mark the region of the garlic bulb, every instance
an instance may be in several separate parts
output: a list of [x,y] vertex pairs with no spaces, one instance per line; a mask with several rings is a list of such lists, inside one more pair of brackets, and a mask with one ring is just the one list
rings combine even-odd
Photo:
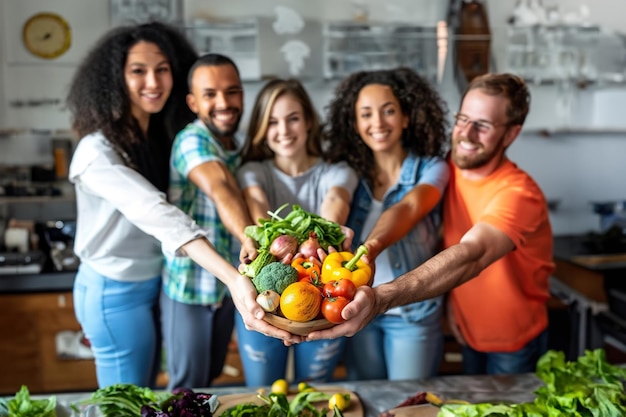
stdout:
[[280,304],[280,296],[277,292],[270,290],[266,290],[257,295],[256,302],[267,312],[272,313],[276,311]]

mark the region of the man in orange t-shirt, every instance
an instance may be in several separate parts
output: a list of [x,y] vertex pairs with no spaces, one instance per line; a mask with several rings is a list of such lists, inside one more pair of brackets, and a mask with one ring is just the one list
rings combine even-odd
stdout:
[[517,138],[527,114],[530,99],[526,84],[519,78],[509,74],[491,75],[474,78],[462,99],[460,111],[455,116],[450,156],[451,178],[444,202],[444,247],[451,247],[463,241],[467,235],[474,234],[476,239],[493,245],[496,253],[492,262],[478,273],[476,277],[450,291],[448,320],[453,334],[463,346],[463,362],[465,374],[497,374],[533,372],[538,359],[547,349],[548,316],[546,303],[549,297],[549,277],[555,267],[552,261],[553,239],[545,197],[533,179],[508,159],[505,154],[507,148]]
[[376,316],[391,308],[430,298],[450,291],[450,326],[459,342],[464,345],[464,369],[466,373],[514,373],[534,371],[537,360],[547,349],[547,301],[549,297],[548,279],[554,268],[552,260],[552,235],[545,197],[533,179],[508,159],[505,152],[518,136],[529,110],[530,95],[524,81],[513,74],[488,74],[473,79],[463,97],[452,134],[450,158],[451,176],[444,202],[444,250],[419,266],[391,282],[373,288],[360,286],[353,301],[344,308],[342,315],[347,321],[330,329],[310,334],[306,340],[352,336]]

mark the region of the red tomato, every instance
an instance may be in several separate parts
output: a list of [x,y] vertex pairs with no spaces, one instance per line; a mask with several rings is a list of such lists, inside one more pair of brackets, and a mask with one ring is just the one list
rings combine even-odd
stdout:
[[324,284],[323,291],[323,295],[326,297],[344,297],[352,301],[356,293],[356,286],[352,280],[342,278],[337,281],[333,280],[328,282]]
[[323,298],[321,308],[322,314],[329,322],[337,324],[345,321],[341,315],[343,308],[351,301],[344,297],[337,297]]

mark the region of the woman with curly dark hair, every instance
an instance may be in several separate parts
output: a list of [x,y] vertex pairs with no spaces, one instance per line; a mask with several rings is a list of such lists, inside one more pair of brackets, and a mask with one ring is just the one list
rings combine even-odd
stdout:
[[105,35],[88,54],[74,76],[67,100],[72,117],[73,127],[80,138],[71,162],[69,180],[75,184],[78,211],[75,251],[81,260],[74,287],[75,312],[95,355],[98,383],[101,387],[119,383],[131,383],[142,386],[152,386],[160,362],[157,306],[163,265],[163,251],[189,256],[224,282],[231,292],[235,303],[249,322],[251,316],[262,318],[262,309],[255,302],[256,292],[250,281],[218,254],[192,219],[166,201],[171,143],[176,133],[196,116],[186,106],[187,72],[197,58],[193,47],[177,29],[159,22],[113,29]]
[[[449,170],[443,156],[447,132],[446,107],[432,86],[408,67],[395,69],[354,73],[339,84],[335,91],[335,97],[329,106],[324,134],[330,161],[346,160],[362,178],[353,199],[347,226],[354,230],[355,242],[364,241],[370,260],[377,262],[373,286],[391,281],[416,267],[438,251],[441,221],[440,204],[449,176]],[[391,310],[377,317],[361,331],[347,340],[346,365],[350,379],[415,379],[436,375],[443,351],[443,339],[440,323],[443,311],[442,296]]]

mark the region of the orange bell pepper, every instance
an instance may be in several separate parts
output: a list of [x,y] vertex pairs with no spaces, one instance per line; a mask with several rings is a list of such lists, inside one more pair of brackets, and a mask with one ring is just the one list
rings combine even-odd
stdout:
[[372,272],[371,267],[360,259],[362,255],[367,254],[367,248],[361,244],[354,255],[347,251],[329,253],[325,259],[322,266],[322,282],[326,283],[330,281],[342,279],[350,279],[357,287],[363,285],[369,284],[372,276]]
[[319,264],[312,260],[308,260],[304,258],[297,258],[292,261],[291,266],[297,270],[298,274],[298,281],[302,280],[313,281],[313,280],[318,281],[320,277],[321,272]]

